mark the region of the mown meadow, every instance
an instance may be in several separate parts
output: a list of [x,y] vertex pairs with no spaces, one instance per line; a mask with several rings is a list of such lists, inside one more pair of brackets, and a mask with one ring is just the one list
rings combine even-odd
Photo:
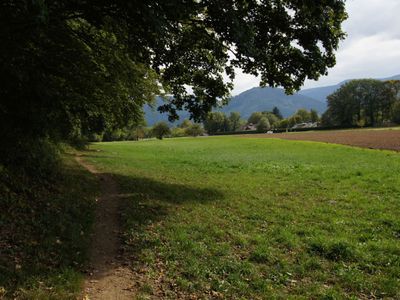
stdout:
[[125,202],[122,211],[125,251],[138,275],[140,285],[138,298],[146,299],[153,296],[165,298],[266,299],[366,299],[377,298],[398,299],[400,295],[400,157],[398,153],[365,149],[322,143],[234,137],[207,137],[92,144],[90,152],[85,152],[85,159],[103,172],[112,174],[118,183]]

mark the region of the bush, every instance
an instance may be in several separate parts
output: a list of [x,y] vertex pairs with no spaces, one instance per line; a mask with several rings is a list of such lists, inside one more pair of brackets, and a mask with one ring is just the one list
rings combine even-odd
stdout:
[[186,129],[180,128],[181,127],[176,127],[171,130],[171,136],[174,137],[183,137],[187,135],[186,133]]
[[186,127],[186,131],[185,129],[186,134],[194,137],[201,135],[205,132],[204,131],[203,127],[199,124],[193,124],[187,128]]
[[156,138],[161,140],[164,137],[171,134],[171,131],[167,123],[165,122],[159,122],[154,125],[152,129],[152,133]]
[[99,142],[103,141],[103,134],[99,134],[93,133],[94,134],[90,134],[88,137],[88,141],[91,142]]

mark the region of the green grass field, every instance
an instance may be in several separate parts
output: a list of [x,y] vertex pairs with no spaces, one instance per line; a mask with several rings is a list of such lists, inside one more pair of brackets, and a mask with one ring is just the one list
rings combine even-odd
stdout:
[[345,299],[400,298],[400,157],[398,153],[363,149],[321,143],[229,137],[169,139],[160,141],[122,142],[93,144],[92,148],[100,151],[86,153],[86,160],[104,172],[112,173],[119,184],[126,200],[123,211],[126,251],[132,258],[132,265],[141,276],[141,297],[145,299],[153,294],[173,299],[177,297],[243,299]]

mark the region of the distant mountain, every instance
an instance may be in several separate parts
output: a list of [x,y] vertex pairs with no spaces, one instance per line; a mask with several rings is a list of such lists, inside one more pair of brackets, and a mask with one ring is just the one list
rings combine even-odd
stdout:
[[[264,88],[256,87],[248,90],[232,98],[228,105],[216,110],[226,113],[234,112],[239,112],[245,120],[255,111],[271,111],[275,106],[278,107],[284,117],[287,117],[293,114],[300,108],[311,109],[315,109],[321,114],[327,109],[327,96],[333,93],[344,84],[351,79],[340,82],[341,83],[334,85],[302,90],[295,94],[291,95],[286,95],[283,89],[266,87]],[[168,121],[167,114],[161,114],[155,109],[151,109],[148,105],[144,109],[147,123],[150,126],[159,121]],[[179,123],[190,115],[186,112],[182,111],[178,113],[180,117]],[[400,74],[387,78],[383,78],[378,80],[400,80]],[[157,98],[157,102],[155,108],[163,103],[161,98]]]
[[400,74],[398,75],[397,75],[390,77],[381,79],[379,79],[383,81],[394,80],[400,80]]
[[[239,112],[242,118],[247,119],[253,112],[260,111],[271,111],[275,106],[278,107],[284,117],[287,117],[293,114],[299,109],[303,108],[308,109],[314,109],[321,113],[323,113],[326,109],[326,105],[325,103],[300,94],[286,95],[283,89],[279,88],[273,88],[267,87],[263,88],[257,87],[258,88],[253,88],[233,97],[227,105],[219,109],[215,109],[215,111],[221,111],[225,113],[235,112]],[[160,114],[156,109],[152,109],[147,104],[144,108],[147,124],[151,127],[155,122],[164,121],[168,122],[168,118],[167,114]],[[180,117],[179,123],[185,118],[189,117],[188,113],[184,111],[180,111],[178,114]],[[163,103],[162,98],[157,98],[155,107],[157,107]]]
[[347,80],[338,84],[329,86],[314,88],[307,89],[299,91],[299,94],[315,99],[321,102],[326,103],[327,99],[327,97],[338,89],[344,84],[349,81]]
[[228,105],[219,110],[228,113],[236,111],[241,113],[241,117],[247,119],[254,111],[271,111],[275,106],[278,107],[284,117],[287,117],[293,114],[299,109],[303,108],[308,109],[314,109],[321,113],[323,113],[326,109],[326,105],[325,103],[304,95],[297,93],[298,94],[289,95],[285,94],[284,90],[280,88],[273,88],[267,87],[263,88],[257,87],[246,91],[232,98]]

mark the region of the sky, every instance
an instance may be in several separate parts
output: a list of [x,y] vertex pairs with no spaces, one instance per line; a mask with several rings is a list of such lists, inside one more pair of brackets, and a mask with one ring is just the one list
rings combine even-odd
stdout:
[[[336,54],[336,66],[330,69],[328,75],[320,78],[318,81],[307,80],[303,88],[310,88],[336,84],[346,79],[361,78],[382,78],[389,77],[400,74],[400,0],[346,0],[346,7],[349,18],[343,24],[343,28],[347,35],[346,39],[342,41]],[[253,87],[258,86],[259,80],[252,76],[244,74],[239,70],[235,80],[235,87],[232,94],[236,95]]]

